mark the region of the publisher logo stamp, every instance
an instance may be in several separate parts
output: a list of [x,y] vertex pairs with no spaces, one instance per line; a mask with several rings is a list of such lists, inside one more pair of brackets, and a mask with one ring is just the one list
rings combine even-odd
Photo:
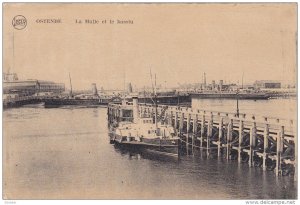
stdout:
[[20,30],[24,29],[27,25],[27,20],[24,16],[20,15],[18,15],[14,17],[12,21],[12,24],[15,29]]

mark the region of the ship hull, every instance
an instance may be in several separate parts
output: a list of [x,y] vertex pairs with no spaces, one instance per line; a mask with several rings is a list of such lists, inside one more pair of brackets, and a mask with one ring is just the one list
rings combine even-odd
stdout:
[[82,106],[93,107],[102,106],[106,106],[108,105],[108,101],[99,99],[46,99],[45,102],[45,108],[55,108],[63,106]]
[[134,137],[130,137],[130,138],[123,136],[118,135],[112,132],[111,134],[110,132],[110,142],[111,144],[115,144],[122,147],[132,149],[136,151],[145,152],[157,155],[167,156],[174,157],[178,157],[178,139],[174,138],[162,139],[157,138],[153,139],[143,138],[139,140],[141,141],[134,140]]
[[[191,102],[191,97],[188,95],[181,95],[179,96],[173,95],[171,96],[157,96],[157,104],[166,105],[181,105],[190,104]],[[139,97],[138,102],[141,103],[148,103],[152,104],[153,103],[153,99],[149,97]]]
[[234,93],[194,93],[196,94],[191,94],[191,98],[198,99],[238,99],[236,98],[243,100],[243,99],[248,100],[265,100],[269,99],[270,96],[266,94],[255,93],[251,94],[240,94],[238,95]]

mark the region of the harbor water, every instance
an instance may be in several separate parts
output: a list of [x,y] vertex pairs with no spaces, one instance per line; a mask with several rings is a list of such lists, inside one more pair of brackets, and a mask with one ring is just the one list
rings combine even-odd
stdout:
[[[247,164],[239,164],[235,161],[202,158],[198,156],[182,156],[179,160],[172,158],[164,158],[137,153],[119,148],[109,143],[106,108],[80,108],[68,107],[53,109],[23,107],[5,110],[3,114],[3,165],[4,176],[3,180],[4,198],[13,199],[148,199],[261,199],[297,199],[297,185],[292,176],[276,177],[274,172],[264,171],[260,168],[255,167],[249,168]],[[268,103],[278,103],[278,109],[288,109],[275,101],[247,102],[248,109],[251,103],[264,104],[256,111],[261,113],[260,110],[277,109],[276,105],[268,106]],[[211,103],[215,109],[228,107],[225,102],[216,101]],[[208,102],[196,102],[201,106]],[[240,106],[243,113],[243,105],[241,101]],[[196,106],[195,101],[192,106]],[[276,113],[275,111],[268,114]]]

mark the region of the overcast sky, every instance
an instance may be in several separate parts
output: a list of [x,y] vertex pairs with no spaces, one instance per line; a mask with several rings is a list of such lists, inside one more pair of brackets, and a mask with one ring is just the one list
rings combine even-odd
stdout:
[[[287,82],[294,82],[296,77],[296,38],[297,4],[291,4],[159,4],[144,4],[132,5],[89,4],[83,5],[77,4],[51,5],[43,4],[35,5],[31,4],[15,6],[4,5],[4,71],[10,68],[12,72],[16,72],[21,79],[32,79],[51,80],[65,83],[69,86],[68,74],[71,73],[74,89],[80,89],[89,88],[91,83],[97,83],[99,89],[102,85],[105,89],[114,88],[123,88],[124,80],[139,87],[150,85],[150,79],[149,70],[157,74],[158,83],[174,86],[179,82],[184,83],[193,83],[202,82],[202,74],[206,71],[207,81],[223,79],[229,82],[240,82],[244,72],[244,83],[265,79],[270,80],[283,80]],[[133,24],[122,25],[118,24],[75,24],[75,19],[122,20],[133,20]],[[27,27],[22,30],[15,30],[12,25],[12,18],[17,15],[24,15],[27,20]],[[57,18],[62,20],[62,24],[37,24],[36,19]],[[14,53],[13,50],[13,35],[14,37]]]

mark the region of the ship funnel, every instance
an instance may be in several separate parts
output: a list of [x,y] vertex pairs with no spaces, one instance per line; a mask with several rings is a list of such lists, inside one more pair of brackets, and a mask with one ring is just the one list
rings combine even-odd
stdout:
[[97,88],[96,83],[92,83],[91,88],[92,86],[92,94],[96,96],[97,94],[98,96],[98,92]]
[[138,101],[138,97],[132,97],[133,101],[133,122],[136,123],[137,123],[139,116],[139,110]]

